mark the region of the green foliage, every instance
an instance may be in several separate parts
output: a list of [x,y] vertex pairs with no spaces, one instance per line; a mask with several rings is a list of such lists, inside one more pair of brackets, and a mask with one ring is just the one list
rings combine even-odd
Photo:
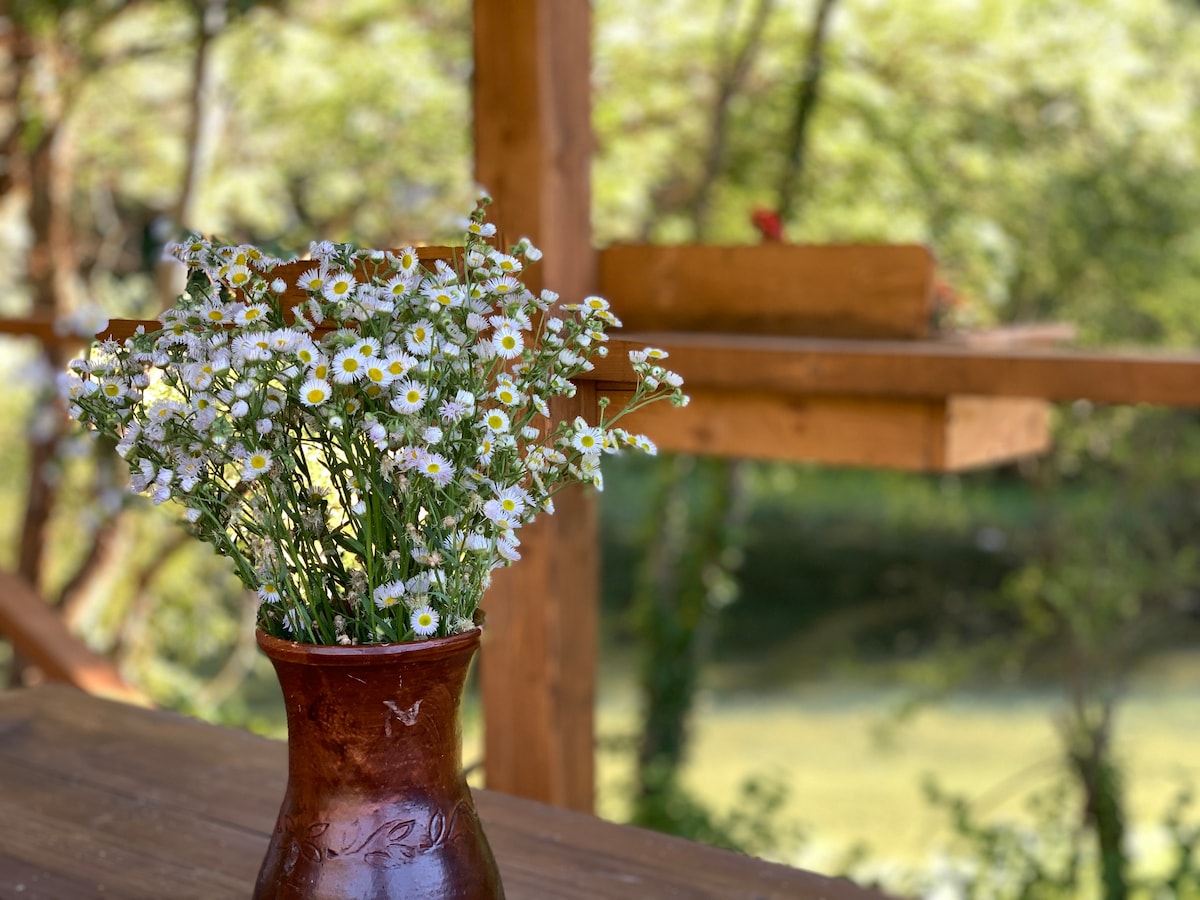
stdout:
[[634,824],[711,845],[755,856],[786,859],[797,850],[804,840],[804,831],[787,817],[784,809],[789,797],[787,785],[775,776],[753,776],[743,780],[727,809],[716,811],[679,782],[677,767],[667,764],[656,764],[641,772],[642,781]]
[[[1186,297],[1200,270],[1200,183],[1193,177],[1200,141],[1189,87],[1200,77],[1200,24],[1194,11],[1165,0],[1062,2],[988,0],[974,5],[941,0],[927,3],[845,3],[834,9],[822,98],[814,121],[809,170],[801,185],[802,215],[785,225],[790,239],[916,241],[931,244],[955,296],[957,320],[970,324],[1053,318],[1074,321],[1086,341],[1188,344],[1200,325],[1200,307]],[[700,176],[708,108],[716,91],[718,42],[712,35],[726,7],[718,3],[637,5],[608,0],[598,8],[596,113],[598,137],[596,223],[602,239],[687,240],[689,202]],[[750,210],[773,202],[798,68],[808,31],[809,4],[783,4],[775,9],[746,88],[731,106],[727,166],[715,191],[714,240],[751,241]]]
[[925,785],[926,800],[950,819],[955,837],[943,870],[932,876],[917,877],[916,890],[949,892],[961,900],[1086,900],[1098,897],[1128,897],[1132,900],[1190,900],[1200,897],[1200,870],[1195,861],[1200,842],[1200,825],[1186,822],[1192,806],[1191,791],[1181,790],[1163,817],[1161,829],[1168,842],[1166,852],[1116,888],[1103,861],[1089,846],[1089,833],[1079,812],[1081,799],[1074,783],[1066,778],[1028,796],[1026,814],[1021,820],[993,817],[987,821],[966,797],[945,792],[932,778]]

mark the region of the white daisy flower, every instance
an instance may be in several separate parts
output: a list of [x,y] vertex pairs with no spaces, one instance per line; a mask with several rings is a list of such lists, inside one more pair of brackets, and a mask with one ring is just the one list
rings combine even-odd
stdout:
[[291,329],[287,328],[282,328],[271,331],[267,338],[270,349],[274,352],[280,354],[292,352],[300,339],[300,335]]
[[327,277],[327,271],[322,267],[316,267],[308,270],[301,275],[297,281],[296,285],[299,289],[314,293],[322,291],[325,285]]
[[198,311],[198,315],[206,321],[214,325],[225,324],[231,321],[229,310],[227,306],[219,301],[215,300],[210,300],[203,305]]
[[334,383],[347,384],[359,380],[366,373],[363,361],[354,348],[344,348],[334,357],[331,367]]
[[462,289],[456,286],[448,285],[439,285],[423,289],[422,293],[431,304],[431,309],[460,307],[463,303]]
[[227,283],[235,289],[240,289],[246,287],[251,280],[253,273],[246,265],[238,264],[229,267],[224,273],[224,278]]
[[[511,486],[498,492],[496,496],[490,503],[494,503],[506,515],[510,517],[520,516],[526,508],[528,497],[528,493],[518,486]],[[487,503],[484,510],[487,516]],[[488,518],[495,518],[493,515]]]
[[379,341],[371,337],[359,337],[352,349],[362,360],[373,359],[379,359],[381,346]]
[[501,558],[511,562],[520,561],[521,555],[517,548],[521,544],[514,534],[508,533],[496,539],[496,551]]
[[428,393],[424,385],[411,379],[405,379],[396,389],[390,406],[397,412],[408,414],[417,412],[423,407],[427,399]]
[[277,585],[273,582],[263,582],[258,589],[257,594],[261,602],[271,604],[278,603],[282,598]]
[[524,348],[524,338],[520,330],[508,324],[504,324],[494,330],[491,341],[495,351],[496,355],[504,359],[512,359],[520,356]]
[[309,338],[305,336],[301,336],[297,340],[294,348],[295,356],[305,367],[313,365],[321,355],[313,341]]
[[185,366],[182,373],[183,379],[193,390],[204,391],[211,386],[215,374],[211,365],[207,363],[196,362]]
[[582,453],[587,454],[599,453],[602,447],[604,436],[602,429],[589,426],[577,419],[575,432],[571,439],[571,444]]
[[520,291],[523,286],[520,281],[509,275],[502,275],[491,278],[484,282],[482,286],[485,292],[490,294],[502,296]]
[[106,378],[100,382],[100,393],[106,398],[111,401],[119,400],[125,397],[128,393],[128,387],[122,382],[114,378]]
[[422,319],[410,326],[405,335],[405,342],[409,351],[416,356],[429,356],[433,349],[433,339],[434,331],[432,323],[426,319]]
[[342,271],[331,274],[326,278],[321,288],[322,293],[325,298],[331,301],[346,300],[353,296],[357,282],[352,274]]
[[407,275],[416,272],[419,266],[419,259],[417,251],[412,247],[408,247],[401,251],[396,258],[397,263],[401,273]]
[[395,380],[396,376],[391,373],[387,367],[384,360],[376,359],[363,362],[363,371],[365,379],[374,386],[383,387],[391,383]]
[[496,434],[507,433],[510,426],[510,421],[508,415],[500,409],[490,409],[485,412],[482,421],[482,423],[489,433]]
[[522,265],[518,259],[510,255],[497,252],[492,257],[492,262],[495,268],[505,274],[514,275],[522,270]]
[[383,287],[384,294],[395,299],[398,299],[408,293],[410,289],[410,282],[408,277],[403,274],[397,274],[385,283]]
[[263,450],[248,452],[243,462],[242,479],[252,480],[265,473],[270,469],[272,460],[270,452]]
[[236,314],[235,319],[236,324],[244,326],[263,320],[269,313],[269,307],[263,303],[257,303],[246,306]]
[[451,423],[457,421],[461,418],[468,412],[469,408],[455,399],[447,399],[441,403],[438,409],[439,416],[444,422]]
[[432,453],[424,452],[419,462],[417,470],[439,486],[446,486],[453,478],[455,468],[453,464],[439,453]]
[[480,465],[485,466],[489,466],[492,462],[495,446],[493,440],[489,437],[485,437],[477,447],[476,458]]
[[406,592],[405,585],[402,580],[395,580],[379,586],[373,593],[374,603],[378,609],[385,610],[403,602],[403,598]]
[[436,634],[440,619],[438,613],[428,605],[423,605],[412,611],[410,618],[410,624],[415,634],[421,637],[428,637]]
[[331,376],[331,371],[329,359],[321,353],[308,369],[307,373],[308,377],[323,380],[328,380]]
[[408,354],[398,350],[393,350],[384,357],[384,364],[388,372],[395,378],[401,378],[408,370],[417,366],[418,362],[416,358]]
[[512,406],[521,401],[523,397],[512,381],[502,377],[492,395],[501,403],[506,406]]
[[633,436],[633,443],[638,449],[652,456],[657,455],[657,447],[649,438],[644,435],[639,434]]

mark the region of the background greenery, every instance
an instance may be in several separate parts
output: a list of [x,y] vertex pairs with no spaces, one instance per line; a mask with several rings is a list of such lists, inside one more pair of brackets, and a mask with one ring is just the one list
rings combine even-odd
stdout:
[[[1058,408],[1051,456],[995,471],[944,477],[685,460],[617,464],[606,479],[602,810],[608,814],[937,897],[1196,896],[1194,815],[1168,813],[1177,790],[1198,780],[1195,640],[1200,611],[1196,563],[1200,429],[1195,412],[1075,405]],[[938,254],[944,327],[1067,320],[1085,345],[1194,348],[1200,331],[1200,178],[1200,7],[1182,0],[819,0],[807,3],[760,0],[596,0],[594,218],[597,240],[755,242],[754,209],[781,209],[790,241],[925,241]],[[156,263],[160,245],[180,224],[295,251],[317,237],[384,245],[448,235],[470,205],[470,5],[387,0],[13,1],[3,33],[0,312],[62,314],[87,301],[113,315],[153,313],[170,287]],[[163,703],[226,722],[278,730],[272,685],[250,642],[252,609],[222,565],[119,492],[120,472],[66,433],[44,402],[53,368],[21,340],[5,340],[0,349],[0,504],[0,564],[25,574],[79,632]],[[664,564],[680,572],[678,594],[660,591]],[[52,500],[43,523],[28,499]],[[45,271],[46,247],[66,248]],[[925,772],[942,787],[921,793]]]

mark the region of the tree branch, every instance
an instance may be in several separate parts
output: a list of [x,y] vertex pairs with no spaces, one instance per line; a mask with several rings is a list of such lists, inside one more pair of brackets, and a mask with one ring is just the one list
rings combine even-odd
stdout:
[[[724,168],[727,151],[728,116],[730,104],[742,87],[761,45],[763,33],[773,7],[773,0],[758,0],[744,39],[723,73],[718,85],[713,107],[709,142],[700,181],[696,187],[691,203],[691,211],[696,241],[703,241],[707,234],[712,191]],[[724,39],[730,32],[726,14],[718,23],[718,39],[725,45]]]
[[779,183],[777,213],[785,224],[793,214],[797,187],[804,171],[811,118],[819,100],[821,79],[824,68],[824,53],[830,17],[837,0],[818,0],[813,22],[804,68],[797,86],[795,106],[786,147],[784,168]]

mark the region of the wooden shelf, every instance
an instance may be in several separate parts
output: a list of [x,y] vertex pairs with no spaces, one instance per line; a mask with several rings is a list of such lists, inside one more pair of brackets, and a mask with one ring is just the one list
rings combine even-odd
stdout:
[[[698,386],[690,389],[691,403],[681,411],[649,407],[621,421],[622,427],[648,435],[661,450],[715,456],[765,460],[792,461],[921,472],[958,471],[1003,463],[1048,450],[1050,405],[1037,399],[957,396],[931,399],[896,400],[883,398],[798,395],[789,396],[773,391]],[[618,401],[629,392],[603,392]]]
[[598,288],[629,330],[770,335],[780,334],[862,338],[923,339],[932,334],[934,258],[927,246],[915,245],[863,244],[828,244],[812,245],[772,243],[736,246],[696,245],[614,245],[598,251]]
[[960,395],[1037,398],[1070,402],[1081,398],[1100,403],[1146,404],[1182,407],[1200,406],[1200,354],[1077,351],[1056,349],[978,346],[940,341],[890,341],[668,333],[642,333],[610,342],[610,352],[588,376],[601,390],[626,383],[628,350],[657,345],[670,352],[669,367],[683,375],[689,387],[736,388],[776,391],[789,396],[808,395],[903,398],[944,398]]
[[[1101,403],[1146,403],[1185,407],[1200,405],[1200,355],[1093,352],[1013,345],[1006,340],[874,340],[667,332],[627,334],[610,342],[608,358],[598,359],[596,369],[579,379],[619,402],[633,387],[627,352],[649,345],[669,350],[669,367],[683,375],[693,403],[684,411],[653,407],[629,419],[627,427],[647,433],[663,450],[732,457],[802,461],[918,471],[953,471],[1003,463],[1045,451],[1049,445],[1049,401],[1088,400]],[[82,343],[82,339],[58,336],[50,320],[0,319],[0,333],[22,334],[46,341]],[[150,330],[159,326],[154,320],[115,320],[102,334],[120,339],[142,326]]]

